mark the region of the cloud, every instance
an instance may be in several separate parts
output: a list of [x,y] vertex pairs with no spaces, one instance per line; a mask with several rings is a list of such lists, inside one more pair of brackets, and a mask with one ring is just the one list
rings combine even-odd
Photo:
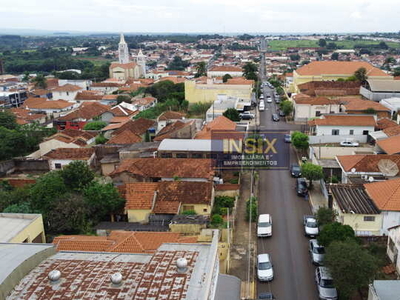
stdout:
[[352,12],[350,15],[351,18],[357,19],[361,19],[362,17],[361,13],[358,11],[354,11],[356,12]]

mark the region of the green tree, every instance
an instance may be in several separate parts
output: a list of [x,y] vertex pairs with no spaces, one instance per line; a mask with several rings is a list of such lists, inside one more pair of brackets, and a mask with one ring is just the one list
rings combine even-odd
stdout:
[[81,161],[74,161],[69,164],[63,168],[60,172],[61,176],[62,177],[67,188],[74,190],[80,190],[84,188],[93,181],[94,177],[94,173],[85,162]]
[[291,101],[287,100],[286,100],[282,102],[281,103],[280,105],[281,109],[286,116],[290,115],[293,111],[293,103]]
[[257,199],[256,197],[252,197],[246,201],[246,221],[250,221],[250,214],[251,216],[251,222],[256,222],[258,215],[258,206]]
[[106,126],[107,126],[107,123],[103,121],[94,121],[92,122],[86,123],[83,129],[86,130],[100,130]]
[[254,80],[256,81],[258,80],[257,71],[257,65],[251,62],[247,62],[243,67],[243,75],[246,79],[250,80]]
[[27,140],[26,136],[22,133],[16,130],[11,130],[0,126],[0,160],[4,160],[8,159],[25,154],[26,150],[28,147]]
[[290,57],[291,61],[299,61],[301,58],[299,54],[291,54]]
[[218,214],[214,214],[211,218],[211,225],[215,227],[217,227],[221,225],[222,223],[223,225],[223,220],[222,216]]
[[111,184],[101,184],[95,181],[88,185],[83,191],[85,203],[88,208],[88,212],[91,220],[98,221],[103,219],[112,213],[116,213],[120,211],[124,208],[125,203],[125,199],[121,198],[121,197],[117,189]]
[[206,64],[204,61],[202,61],[195,64],[196,71],[197,69],[195,76],[197,78],[202,76],[206,76],[207,75],[207,71]]
[[7,110],[5,111],[0,111],[0,126],[4,127],[8,129],[16,129],[18,126],[15,115],[11,112]]
[[380,42],[378,46],[380,49],[384,49],[385,50],[389,49],[389,47],[386,43],[382,41],[383,42]]
[[351,226],[342,224],[337,222],[333,222],[325,225],[320,232],[320,233],[317,239],[318,239],[319,244],[324,245],[322,246],[328,247],[332,242],[337,241],[356,240],[355,234],[354,231]]
[[308,149],[309,145],[309,141],[308,143],[309,138],[308,135],[298,131],[296,131],[292,133],[291,138],[292,145],[298,150],[304,150]]
[[52,171],[40,177],[30,190],[31,194],[31,205],[32,209],[36,210],[42,213],[44,215],[45,219],[53,206],[55,199],[56,199],[67,192],[67,188],[62,177],[60,171]]
[[355,77],[357,81],[363,82],[367,80],[368,79],[367,74],[367,70],[363,67],[360,68],[354,72],[354,77]]
[[103,134],[98,135],[95,139],[95,144],[97,145],[101,144],[105,144],[108,140],[109,139],[105,138]]
[[327,44],[326,40],[321,38],[320,40],[319,38],[318,44],[319,46],[324,48],[324,46],[325,48]]
[[232,76],[229,74],[225,74],[222,79],[223,79],[223,83],[225,83],[230,79],[232,79]]
[[44,76],[43,74],[38,74],[37,76],[32,79],[32,81],[34,84],[35,88],[46,89],[47,87],[47,80]]
[[377,114],[377,111],[373,108],[368,108],[364,110],[363,113],[368,114]]
[[131,103],[132,101],[131,102],[131,97],[126,95],[119,95],[117,98],[117,104],[120,104],[122,102]]
[[324,261],[329,270],[335,285],[343,299],[350,299],[360,288],[365,287],[373,280],[378,268],[378,265],[375,257],[362,248],[360,245],[353,241],[333,241],[326,250]]
[[234,108],[229,108],[223,113],[223,117],[224,116],[232,121],[236,122],[240,121],[240,116],[238,111]]
[[393,76],[400,76],[400,67],[397,67],[393,69]]
[[190,64],[187,62],[183,61],[181,57],[177,56],[175,56],[172,61],[168,64],[168,70],[178,70],[182,71]]
[[329,49],[334,50],[332,49],[337,49],[337,47],[336,43],[332,42],[331,42],[327,44],[326,48]]
[[331,59],[332,60],[339,60],[339,53],[335,52],[333,54],[332,52]]
[[34,213],[31,208],[29,202],[23,202],[19,204],[13,204],[4,209],[3,213]]
[[316,218],[318,222],[319,225],[322,226],[335,222],[337,215],[337,213],[333,210],[327,207],[320,207],[316,212]]
[[324,176],[323,170],[321,166],[310,163],[305,163],[301,165],[301,170],[302,176],[303,176],[310,181],[310,187],[312,187],[312,184],[313,180],[319,180],[325,177]]

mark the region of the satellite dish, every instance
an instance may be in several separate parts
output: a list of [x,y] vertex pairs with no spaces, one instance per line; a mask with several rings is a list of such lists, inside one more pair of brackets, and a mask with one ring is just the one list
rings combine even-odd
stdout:
[[351,170],[352,173],[355,173],[356,171],[355,167],[354,169],[353,167]]
[[391,160],[389,159],[381,159],[378,163],[378,168],[382,174],[389,177],[393,177],[397,175],[399,172],[399,168],[397,164]]

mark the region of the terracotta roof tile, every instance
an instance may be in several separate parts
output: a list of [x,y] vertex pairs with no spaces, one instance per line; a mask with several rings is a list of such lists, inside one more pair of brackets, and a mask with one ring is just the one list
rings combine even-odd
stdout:
[[400,178],[384,181],[364,184],[365,189],[374,202],[380,210],[389,211],[400,211]]
[[52,150],[44,155],[42,156],[45,158],[52,159],[56,159],[81,160],[88,160],[94,153],[94,149],[92,148],[59,148]]
[[363,111],[369,109],[373,109],[378,112],[379,111],[383,111],[390,112],[390,109],[377,102],[369,100],[363,100],[359,98],[340,98],[339,101],[345,105],[346,111]]
[[102,100],[103,95],[97,91],[81,91],[76,94],[75,99],[76,101],[83,100],[95,100],[97,101]]
[[158,120],[158,121],[175,120],[183,119],[186,115],[187,114],[179,112],[173,111],[166,111],[159,115]]
[[397,126],[399,125],[394,121],[387,118],[382,118],[377,121],[377,128],[381,130],[392,127]]
[[352,168],[356,169],[356,172],[366,172],[370,173],[373,172],[382,172],[379,170],[378,163],[382,160],[390,160],[394,162],[400,169],[400,155],[395,155],[377,154],[365,155],[360,154],[356,155],[351,155],[337,156],[337,159],[343,168],[345,172],[350,172]]
[[26,99],[23,105],[23,107],[30,109],[64,109],[70,107],[71,107],[71,109],[74,104],[74,103],[66,101],[67,100],[48,100],[44,98],[30,98]]
[[123,64],[114,62],[115,63],[111,63],[110,67],[111,69],[119,67],[120,68],[127,69],[131,69],[136,67],[137,65],[137,63],[133,62],[131,62]]
[[190,126],[192,125],[194,121],[189,122],[185,122],[177,121],[176,122],[169,124],[163,128],[159,131],[154,139],[154,141],[162,141],[163,139],[170,138],[176,132],[188,126]]
[[140,136],[146,133],[146,131],[155,126],[156,122],[152,120],[141,118],[135,120],[131,120],[127,122],[117,130],[113,133],[116,135],[126,130],[129,130],[136,134]]
[[195,139],[211,139],[211,132],[214,130],[222,131],[223,130],[227,130],[227,131],[236,129],[236,123],[227,118],[223,116],[219,116],[212,121],[206,124],[201,131],[196,134]]
[[361,82],[329,81],[312,81],[297,85],[301,93],[311,96],[337,96],[354,95],[358,95],[360,90]]
[[60,86],[54,89],[53,90],[53,91],[60,92],[71,92],[83,90],[83,88],[82,87],[70,84],[65,84],[67,85]]
[[233,66],[214,66],[208,71],[215,72],[242,72],[242,68]]
[[76,110],[66,115],[59,118],[59,120],[70,121],[76,120],[77,119],[81,119],[87,121],[92,120],[92,119],[101,115],[106,112],[110,112],[110,107],[96,102],[85,102],[80,105]]
[[152,209],[153,205],[154,194],[158,187],[158,183],[151,183],[141,182],[139,183],[132,183],[128,184],[121,188],[122,194],[126,200],[125,209],[128,210],[132,209],[139,210],[143,209],[144,210],[148,210]]
[[394,126],[387,128],[383,129],[383,132],[389,137],[395,136],[400,134],[400,125],[396,125],[398,126]]
[[388,74],[366,62],[360,61],[314,61],[310,63],[299,68],[295,72],[301,76],[314,75],[343,75],[349,77],[353,75],[355,71],[362,67],[367,70],[367,76],[373,76],[390,77]]
[[380,140],[377,141],[377,145],[384,151],[388,154],[393,154],[400,153],[400,135],[396,135],[398,136],[393,136],[386,139]]
[[339,104],[337,100],[333,99],[330,99],[326,97],[312,97],[306,96],[306,97],[300,94],[293,97],[293,99],[296,104],[303,105],[303,104],[308,105],[328,105]]
[[138,143],[142,141],[142,138],[136,134],[129,130],[126,130],[112,137],[112,138],[108,140],[106,144],[129,144]]
[[321,118],[315,119],[309,122],[311,124],[309,125],[328,126],[371,126],[375,127],[376,123],[376,122],[373,116],[365,115],[367,116],[349,115],[325,115]]

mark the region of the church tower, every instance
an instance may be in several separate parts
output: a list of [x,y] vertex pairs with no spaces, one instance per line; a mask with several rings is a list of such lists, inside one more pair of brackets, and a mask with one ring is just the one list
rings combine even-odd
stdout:
[[127,43],[125,42],[124,35],[121,33],[119,45],[118,47],[119,61],[120,64],[125,64],[129,63],[129,52]]
[[146,57],[143,53],[141,49],[140,49],[138,54],[137,57],[137,63],[140,69],[140,75],[144,77],[146,74]]

